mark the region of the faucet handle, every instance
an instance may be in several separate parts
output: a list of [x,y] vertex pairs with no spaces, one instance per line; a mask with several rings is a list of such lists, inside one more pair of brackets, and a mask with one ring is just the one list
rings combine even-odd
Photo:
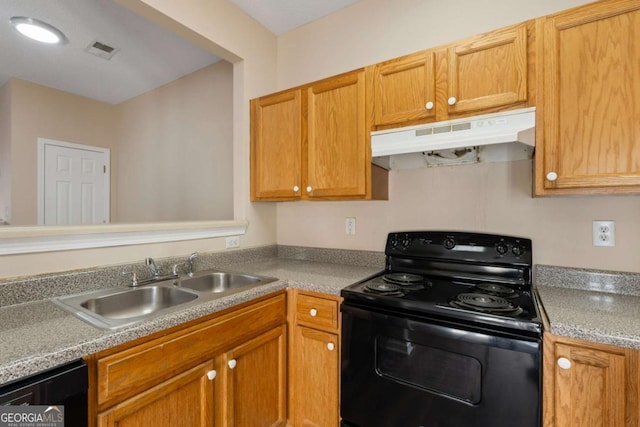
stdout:
[[129,285],[130,287],[134,287],[138,285],[138,281],[136,272],[134,271],[124,271],[120,274],[123,275],[131,275],[131,282]]
[[183,263],[174,263],[172,267],[172,275],[176,277],[179,276],[178,271],[178,267]]
[[194,272],[193,269],[193,265],[194,259],[198,256],[198,252],[194,252],[188,257],[187,262],[187,273],[190,277],[193,276]]

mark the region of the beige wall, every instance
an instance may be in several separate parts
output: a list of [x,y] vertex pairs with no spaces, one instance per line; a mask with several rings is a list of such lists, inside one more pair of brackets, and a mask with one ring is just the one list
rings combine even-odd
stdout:
[[[413,229],[448,229],[509,234],[530,237],[534,245],[535,263],[640,272],[640,196],[620,196],[531,198],[531,161],[515,162],[433,168],[390,172],[390,200],[386,202],[283,203],[277,206],[278,244],[374,250],[383,250],[386,234],[391,231]],[[453,2],[416,0],[365,0],[340,12],[281,36],[278,41],[278,85],[282,88],[328,76],[485,31],[587,2],[581,0],[544,1],[512,0],[462,0]],[[593,248],[591,240],[591,220],[616,220],[616,248]],[[357,217],[357,235],[348,237],[344,234],[345,217]]]
[[11,220],[6,216],[7,209],[10,205],[11,163],[11,88],[9,83],[5,83],[0,89],[0,218],[6,221]]
[[233,66],[227,62],[220,61],[168,84],[118,105],[118,167],[113,169],[116,177],[118,192],[115,221],[129,222],[213,220],[233,219]]
[[[518,230],[534,239],[537,262],[639,271],[637,242],[639,209],[637,196],[617,197],[530,199],[528,162],[507,163],[486,170],[487,164],[446,169],[396,172],[391,173],[391,202],[292,203],[276,204],[249,202],[249,99],[286,87],[324,77],[424,48],[582,3],[578,0],[546,0],[537,2],[525,0],[462,0],[455,2],[415,0],[365,0],[332,16],[276,38],[227,0],[192,0],[188,2],[169,0],[117,0],[143,15],[190,37],[180,23],[198,34],[197,41],[234,64],[234,217],[250,221],[248,232],[241,239],[242,247],[276,243],[276,224],[278,243],[314,246],[382,250],[384,235],[390,230],[410,225],[414,228],[437,228],[446,227],[483,230],[497,232]],[[145,256],[157,257],[186,254],[192,251],[223,250],[225,239],[205,239],[190,242],[0,257],[0,269],[4,277],[140,260]],[[618,227],[618,247],[611,249],[594,249],[588,246],[591,219],[615,219]],[[434,214],[428,213],[434,204],[427,197],[424,186],[442,202],[465,199],[467,209],[445,210],[441,207]],[[347,239],[343,233],[345,215],[358,217],[357,235]],[[481,187],[486,199],[469,190],[468,184],[476,185],[483,180],[491,185]],[[497,211],[501,220],[490,219]],[[506,206],[493,206],[497,199]],[[409,211],[417,203],[418,211]],[[619,255],[622,263],[613,261]]]
[[37,138],[44,138],[112,149],[111,155],[113,160],[118,155],[114,150],[114,132],[115,120],[114,107],[109,104],[17,79],[12,79],[10,83],[12,87],[12,154],[11,199],[12,225],[30,225],[37,224]]
[[[234,91],[233,96],[233,170],[234,218],[249,220],[248,232],[240,238],[242,247],[249,247],[274,244],[276,240],[276,213],[274,204],[253,204],[249,202],[249,99],[276,90],[276,37],[227,0],[191,0],[187,2],[177,2],[173,0],[117,0],[143,16],[169,28],[204,47],[233,64]],[[8,277],[127,262],[142,261],[146,256],[157,257],[187,255],[193,251],[211,251],[224,250],[224,239],[202,239],[192,241],[111,248],[22,255],[0,256],[0,277]]]

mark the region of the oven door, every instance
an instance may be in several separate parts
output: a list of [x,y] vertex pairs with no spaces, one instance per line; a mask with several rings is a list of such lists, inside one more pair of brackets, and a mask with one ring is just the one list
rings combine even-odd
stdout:
[[400,426],[407,427],[473,427],[536,427],[540,426],[540,407],[541,345],[540,340],[502,336],[486,331],[434,323],[424,320],[399,317],[342,304],[342,335],[341,412],[343,426],[372,427]]

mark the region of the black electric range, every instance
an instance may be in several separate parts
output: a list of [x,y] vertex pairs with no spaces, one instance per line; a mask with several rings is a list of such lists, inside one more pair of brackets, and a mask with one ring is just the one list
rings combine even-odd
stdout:
[[343,427],[429,426],[506,427],[539,427],[541,423],[542,324],[532,288],[532,245],[529,239],[509,236],[443,231],[390,232],[385,245],[386,267],[379,273],[342,290],[341,415]]

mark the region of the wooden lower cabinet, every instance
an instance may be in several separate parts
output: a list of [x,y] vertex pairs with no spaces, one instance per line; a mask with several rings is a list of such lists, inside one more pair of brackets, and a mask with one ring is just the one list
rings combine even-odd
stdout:
[[166,427],[187,427],[208,426],[212,425],[214,394],[214,383],[207,377],[207,373],[213,371],[213,361],[197,366],[129,399],[98,415],[98,426],[105,427],[136,427],[143,426]]
[[226,426],[233,427],[284,426],[287,418],[286,403],[286,361],[287,351],[286,296],[283,291],[275,296],[262,298],[257,301],[202,319],[93,355],[87,359],[90,371],[89,405],[90,413],[89,425],[101,427],[134,427],[143,426],[166,427]]
[[339,350],[338,335],[305,327],[297,326],[294,339],[296,357],[293,375],[294,379],[293,390],[296,395],[296,403],[293,422],[296,427],[312,427],[337,426],[339,421],[339,383],[338,379],[339,363]]
[[303,291],[290,290],[290,322],[292,330],[290,336],[290,367],[289,388],[290,421],[294,427],[335,427],[339,425],[340,330],[339,297]]
[[231,350],[223,355],[221,359],[221,370],[222,376],[219,383],[220,390],[219,394],[225,402],[221,420],[217,425],[241,427],[274,426],[285,426],[287,417],[286,410],[286,326],[283,325]]
[[639,421],[640,403],[638,399],[639,373],[639,365],[638,351],[634,350],[545,334],[544,341],[544,364],[543,415],[545,427],[638,427]]

